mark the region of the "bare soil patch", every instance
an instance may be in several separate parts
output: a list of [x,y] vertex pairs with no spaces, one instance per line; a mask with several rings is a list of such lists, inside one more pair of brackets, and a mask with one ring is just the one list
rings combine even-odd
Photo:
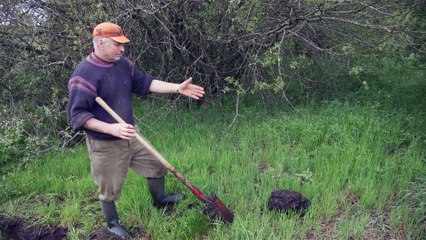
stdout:
[[[5,238],[11,240],[63,240],[67,239],[68,229],[64,227],[60,226],[46,226],[38,225],[30,226],[23,220],[18,218],[14,219],[7,218],[0,214],[0,239]],[[99,229],[94,231],[90,233],[87,239],[94,240],[121,240],[121,238],[109,232],[106,227],[103,229]],[[142,228],[135,228],[130,231],[133,238],[138,239],[145,239],[149,240],[153,238]]]
[[60,240],[65,238],[68,231],[68,229],[64,227],[60,226],[46,226],[36,225],[30,226],[21,219],[8,219],[4,216],[0,214],[0,229],[8,234],[9,237],[13,238],[31,240]]

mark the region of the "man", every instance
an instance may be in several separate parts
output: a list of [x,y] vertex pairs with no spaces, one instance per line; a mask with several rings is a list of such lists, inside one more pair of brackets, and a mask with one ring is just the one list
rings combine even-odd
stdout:
[[[204,89],[191,83],[192,77],[179,84],[171,83],[158,80],[136,68],[133,62],[123,56],[124,50],[124,44],[129,42],[128,38],[124,35],[120,26],[109,22],[105,22],[96,26],[93,31],[93,39],[94,51],[82,61],[74,71],[68,83],[69,98],[68,119],[74,131],[84,130],[86,134],[86,142],[91,162],[91,174],[99,189],[99,197],[101,208],[108,226],[109,231],[124,238],[131,236],[119,223],[115,203],[119,199],[123,184],[129,167],[141,176],[147,179],[148,187],[153,199],[154,206],[160,208],[178,201],[182,198],[182,194],[169,195],[165,193],[165,183],[164,178],[167,172],[166,168],[136,140],[135,135],[138,130],[134,123],[131,101],[133,93],[145,96],[152,92],[159,93],[176,93],[196,99],[200,99],[204,94]],[[123,124],[118,123],[94,101],[98,95],[127,123]]]

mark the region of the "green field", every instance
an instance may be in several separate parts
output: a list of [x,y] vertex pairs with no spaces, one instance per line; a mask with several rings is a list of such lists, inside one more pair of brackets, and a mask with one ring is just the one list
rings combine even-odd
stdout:
[[[425,237],[426,174],[424,140],[422,113],[409,113],[403,110],[387,110],[379,102],[357,103],[333,101],[280,113],[268,111],[247,104],[240,106],[238,117],[233,110],[213,107],[176,112],[167,104],[145,102],[136,104],[136,115],[142,132],[173,166],[206,195],[214,192],[235,213],[235,222],[231,225],[211,222],[203,213],[203,204],[178,180],[170,173],[167,178],[167,190],[185,192],[186,196],[171,215],[153,208],[145,180],[130,171],[118,207],[121,222],[139,239],[420,239]],[[69,228],[68,239],[86,239],[94,230],[106,228],[97,201],[97,190],[91,178],[89,162],[85,146],[81,145],[73,149],[52,154],[42,161],[32,161],[5,174],[1,180],[1,199],[0,211],[7,217],[21,217],[37,224],[63,226]],[[296,215],[267,211],[267,204],[272,190],[287,189],[299,192],[311,201],[311,205],[303,219]]]

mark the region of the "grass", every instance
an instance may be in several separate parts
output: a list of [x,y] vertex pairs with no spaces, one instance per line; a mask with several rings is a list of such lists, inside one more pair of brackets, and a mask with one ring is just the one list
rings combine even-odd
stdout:
[[[167,179],[167,190],[172,191],[182,191],[186,193],[186,197],[173,214],[169,215],[153,208],[145,181],[130,170],[118,206],[121,222],[132,231],[142,228],[146,238],[159,239],[377,239],[420,239],[425,237],[425,209],[426,195],[425,140],[424,135],[417,132],[420,119],[418,115],[400,110],[385,110],[379,103],[363,104],[333,101],[314,106],[301,108],[296,111],[271,115],[252,106],[241,106],[237,123],[230,124],[234,117],[233,112],[216,108],[199,109],[192,111],[173,112],[171,108],[154,105],[148,102],[136,105],[136,116],[144,116],[144,122],[138,119],[142,132],[176,169],[205,194],[215,193],[235,214],[235,222],[231,225],[210,222],[202,212],[202,204],[170,173]],[[92,231],[105,227],[97,200],[97,190],[91,178],[89,161],[85,146],[80,146],[68,151],[55,153],[42,160],[30,162],[4,175],[0,182],[1,212],[9,216],[20,216],[38,223],[49,225],[58,224],[70,228],[69,239],[85,239]],[[274,189],[288,189],[300,192],[311,201],[311,206],[302,220],[297,216],[267,211],[267,200]],[[194,204],[193,208],[187,210],[187,204]]]

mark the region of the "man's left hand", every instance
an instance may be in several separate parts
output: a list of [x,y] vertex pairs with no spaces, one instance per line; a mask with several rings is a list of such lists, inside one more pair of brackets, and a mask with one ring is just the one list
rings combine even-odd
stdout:
[[205,92],[203,87],[193,84],[192,83],[192,77],[190,77],[179,85],[178,89],[178,93],[179,93],[185,96],[190,97],[194,99],[198,100],[204,96]]

